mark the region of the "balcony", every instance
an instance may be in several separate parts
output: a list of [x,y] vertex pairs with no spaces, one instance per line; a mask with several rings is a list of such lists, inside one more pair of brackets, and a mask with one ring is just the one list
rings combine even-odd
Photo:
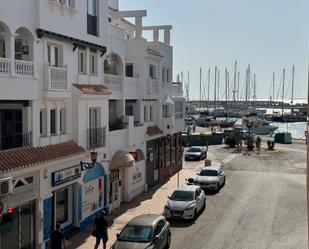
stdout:
[[118,75],[105,74],[104,77],[104,81],[108,89],[114,91],[122,91],[123,87],[123,77]]
[[157,79],[149,79],[148,82],[148,94],[153,96],[155,95],[159,95],[160,93],[160,81]]
[[67,70],[66,66],[62,67],[52,67],[47,64],[46,65],[46,79],[47,87],[46,85],[47,90],[60,91],[66,91],[67,89]]
[[174,82],[172,85],[172,96],[175,97],[183,97],[183,93],[182,84],[178,83],[175,84]]
[[99,128],[95,127],[96,128],[91,128],[87,129],[87,146],[88,150],[95,149],[95,148],[104,147],[106,144],[106,128],[104,127]]
[[19,77],[30,78],[34,78],[34,63],[29,61],[14,60],[5,58],[0,58],[0,76]]
[[28,146],[32,144],[32,132],[27,132],[29,133],[16,133],[16,134],[0,136],[0,150],[4,150],[9,149],[21,147]]

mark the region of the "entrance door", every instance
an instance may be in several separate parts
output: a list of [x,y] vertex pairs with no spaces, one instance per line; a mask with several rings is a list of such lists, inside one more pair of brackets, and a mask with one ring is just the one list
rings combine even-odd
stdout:
[[33,249],[34,247],[34,233],[33,235],[34,228],[34,224],[33,220],[34,214],[34,210],[33,203],[28,203],[30,204],[25,205],[20,208],[20,249]]
[[21,147],[23,144],[22,129],[22,110],[18,109],[19,110],[4,110],[0,111],[1,115],[1,148],[4,149],[8,149],[12,148]]
[[35,202],[32,202],[13,209],[12,218],[7,222],[2,221],[0,228],[0,248],[3,249],[9,248],[10,249],[35,249],[34,243],[35,239],[35,230],[34,226],[35,222]]

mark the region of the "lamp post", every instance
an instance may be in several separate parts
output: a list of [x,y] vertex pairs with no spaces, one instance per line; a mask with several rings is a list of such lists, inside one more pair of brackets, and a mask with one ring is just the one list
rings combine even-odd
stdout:
[[96,151],[91,151],[90,153],[90,157],[92,162],[84,162],[80,161],[81,170],[83,171],[84,170],[90,169],[94,167],[96,163],[98,154]]

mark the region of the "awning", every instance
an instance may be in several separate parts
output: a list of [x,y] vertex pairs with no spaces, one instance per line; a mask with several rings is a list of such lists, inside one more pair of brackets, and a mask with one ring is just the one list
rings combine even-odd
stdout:
[[111,162],[109,166],[109,170],[114,170],[126,167],[131,167],[133,166],[135,161],[132,155],[129,153],[125,151],[117,151],[113,156],[111,160]]
[[166,105],[174,105],[174,101],[168,96],[166,96],[166,97],[163,104]]

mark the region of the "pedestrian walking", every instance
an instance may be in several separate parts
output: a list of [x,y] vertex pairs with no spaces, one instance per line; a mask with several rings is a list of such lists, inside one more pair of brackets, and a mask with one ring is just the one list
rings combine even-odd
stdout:
[[101,239],[103,243],[103,249],[106,249],[106,244],[108,240],[108,228],[107,230],[108,225],[107,221],[105,219],[105,213],[103,210],[99,218],[96,219],[93,225],[93,230],[92,235],[96,237],[96,243],[94,247],[94,249],[97,249],[99,246]]
[[49,249],[66,249],[66,244],[65,239],[63,234],[60,230],[60,224],[56,224],[56,230],[51,233],[49,244]]
[[261,139],[262,138],[258,137],[256,138],[256,142],[255,142],[258,154],[259,156],[260,153]]

